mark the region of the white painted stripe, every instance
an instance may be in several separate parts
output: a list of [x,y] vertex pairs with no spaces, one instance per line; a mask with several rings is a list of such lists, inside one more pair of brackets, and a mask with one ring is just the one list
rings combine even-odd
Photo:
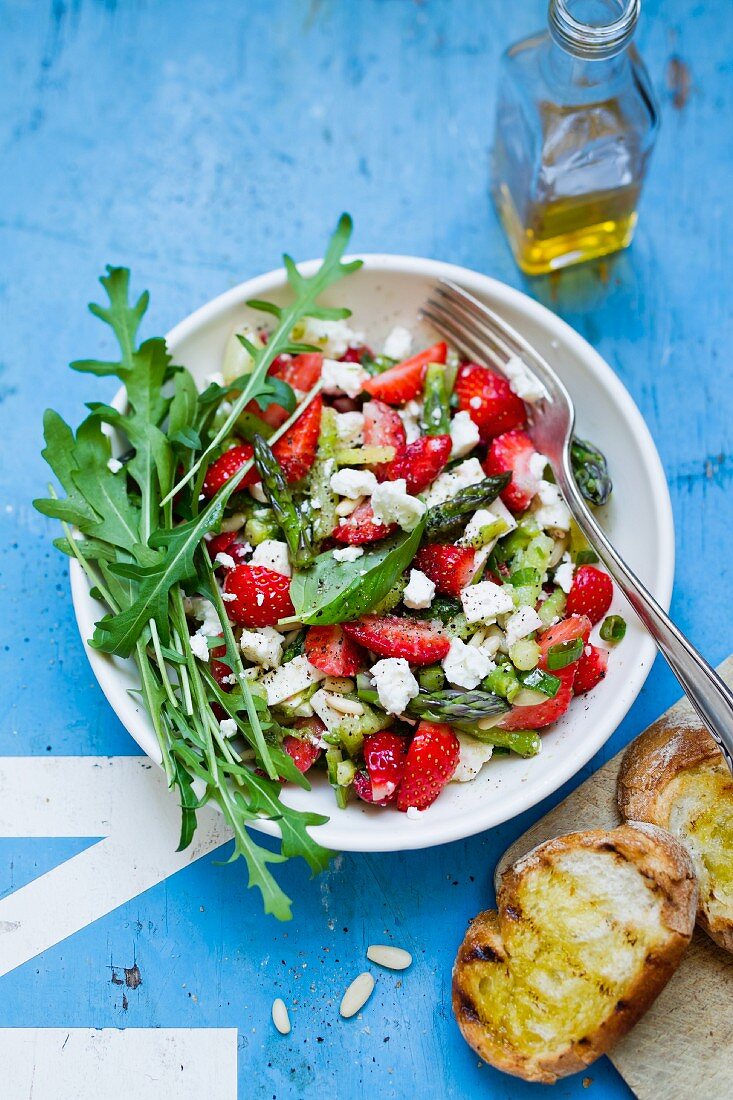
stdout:
[[177,795],[167,789],[163,772],[144,757],[0,758],[0,837],[92,836],[106,838],[0,900],[0,976],[83,928],[223,844],[232,837],[220,813],[210,807],[198,813],[199,824],[192,845],[183,852],[176,852],[181,821]]
[[0,1028],[0,1063],[4,1066],[2,1090],[3,1100],[119,1100],[131,1097],[142,1100],[237,1100],[237,1029],[66,1029]]

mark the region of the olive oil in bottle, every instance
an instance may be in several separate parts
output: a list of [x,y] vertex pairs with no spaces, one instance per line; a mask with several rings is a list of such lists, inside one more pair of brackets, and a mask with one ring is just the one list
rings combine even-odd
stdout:
[[549,0],[549,30],[511,46],[502,61],[492,168],[492,194],[518,265],[528,274],[540,274],[626,248],[634,235],[640,193],[659,124],[658,109],[644,65],[630,42],[639,16],[640,0]]

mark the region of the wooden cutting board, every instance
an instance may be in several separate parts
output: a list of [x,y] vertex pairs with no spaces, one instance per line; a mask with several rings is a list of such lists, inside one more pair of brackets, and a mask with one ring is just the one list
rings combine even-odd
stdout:
[[[678,970],[649,1011],[626,1038],[608,1055],[639,1100],[688,1100],[696,1096],[717,1100],[733,1096],[733,957],[718,947],[698,928]],[[613,827],[621,822],[616,805],[616,785],[623,752],[618,754],[515,842],[502,857],[496,873],[546,839],[578,830]],[[688,702],[684,698],[658,719],[654,729],[699,724]],[[733,657],[729,658],[717,669],[725,681],[733,687]]]

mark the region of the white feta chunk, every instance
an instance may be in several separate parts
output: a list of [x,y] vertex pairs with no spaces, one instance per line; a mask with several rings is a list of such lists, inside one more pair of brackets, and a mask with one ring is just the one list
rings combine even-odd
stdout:
[[510,387],[517,396],[528,403],[533,403],[547,397],[547,392],[541,382],[519,357],[513,355],[502,369],[509,382]]
[[450,424],[450,434],[452,445],[450,455],[452,459],[464,457],[470,453],[478,443],[480,438],[478,426],[474,422],[467,411],[459,411],[453,418]]
[[446,677],[451,684],[471,690],[478,686],[481,681],[494,667],[494,662],[478,647],[469,645],[455,637],[451,642],[449,652],[443,660],[442,665]]
[[484,764],[490,760],[493,753],[493,746],[476,740],[469,735],[456,731],[456,735],[460,744],[460,755],[458,765],[452,777],[451,782],[467,782],[476,778]]
[[284,643],[284,637],[270,625],[254,630],[243,630],[240,637],[240,648],[244,656],[254,663],[267,668],[274,668],[280,665]]
[[468,624],[477,622],[490,623],[495,622],[497,616],[513,610],[513,602],[511,594],[505,588],[490,581],[483,581],[465,588],[461,593],[461,601]]
[[543,476],[548,463],[546,456],[535,451],[531,456],[529,462],[529,470],[532,477],[539,481],[543,480]]
[[213,604],[207,598],[196,596],[186,599],[184,606],[187,614],[191,614],[201,624],[197,631],[198,635],[205,637],[219,636],[222,632],[221,625],[217,611]]
[[333,558],[340,562],[353,562],[363,555],[364,551],[363,546],[348,546],[333,550]]
[[539,484],[538,494],[540,505],[535,512],[535,518],[542,528],[556,530],[568,531],[570,527],[571,514],[561,495],[559,488],[553,483],[543,480]]
[[371,674],[374,680],[378,695],[380,704],[388,714],[399,714],[403,713],[409,702],[419,694],[419,685],[410,669],[409,663],[403,658],[385,658],[376,663],[371,669]]
[[227,569],[235,569],[236,563],[233,557],[227,553],[223,552],[216,553],[215,563],[221,565]]
[[206,639],[203,635],[197,633],[190,638],[190,644],[191,650],[195,657],[202,661],[207,662],[209,659],[209,648]]
[[383,355],[401,361],[405,359],[409,356],[412,346],[413,336],[406,327],[397,325],[393,328],[386,338],[383,347]]
[[556,569],[554,575],[554,582],[568,595],[571,588],[575,568],[569,554],[565,554]]
[[255,547],[250,564],[263,567],[286,576],[290,577],[292,573],[287,544],[278,540],[266,539]]
[[323,362],[321,376],[324,392],[333,395],[344,394],[353,399],[361,393],[363,385],[371,375],[357,362],[343,362],[326,358]]
[[305,654],[294,658],[286,664],[266,674],[260,681],[265,690],[268,704],[272,706],[283,701],[317,683],[325,678],[325,674],[310,664]]
[[343,723],[344,715],[330,705],[328,693],[320,688],[311,696],[310,703],[314,712],[321,720],[324,724],[328,731],[332,731]]
[[352,500],[356,500],[364,496],[371,496],[378,483],[376,477],[371,471],[364,469],[343,468],[334,473],[330,479],[330,486],[333,492]]
[[335,421],[336,431],[339,442],[347,446],[355,446],[363,443],[364,419],[363,413],[356,411],[335,414]]
[[365,342],[365,334],[352,329],[346,320],[324,320],[308,317],[295,328],[294,335],[298,340],[321,347],[326,355],[338,360],[351,347],[362,347]]
[[377,485],[372,494],[371,502],[375,523],[387,525],[396,523],[404,530],[409,532],[415,529],[426,510],[426,505],[418,498],[407,493],[405,479],[399,479],[392,481],[386,481]]
[[435,583],[421,571],[413,568],[410,572],[409,580],[402,597],[404,605],[411,609],[424,609],[430,606],[436,591]]
[[420,438],[421,434],[420,420],[421,420],[423,408],[422,403],[415,400],[411,400],[402,408],[397,410],[399,416],[402,421],[406,436],[406,443],[409,444]]
[[453,497],[459,491],[485,479],[486,475],[478,459],[471,457],[454,468],[439,475],[431,485],[426,496],[426,503],[431,507],[445,502]]
[[113,474],[117,472],[122,469],[123,465],[117,458],[111,457],[107,462],[107,467]]
[[507,649],[511,647],[514,643],[543,627],[542,620],[533,607],[525,606],[516,611],[507,621],[505,625]]
[[230,738],[234,736],[238,733],[238,727],[236,721],[231,718],[227,718],[220,720],[219,725],[221,733],[225,738]]
[[516,528],[517,521],[498,497],[491,505],[477,510],[472,517],[463,534],[458,541],[458,545],[468,547],[472,546],[493,549],[498,539]]

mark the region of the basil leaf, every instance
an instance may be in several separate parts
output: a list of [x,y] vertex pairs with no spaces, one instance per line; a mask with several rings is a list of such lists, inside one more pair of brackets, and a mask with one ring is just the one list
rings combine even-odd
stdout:
[[308,625],[330,625],[354,619],[365,613],[386,596],[399,576],[408,566],[416,554],[424,529],[425,517],[411,533],[399,535],[380,543],[352,562],[338,562],[331,552],[321,553],[310,569],[296,575],[291,583],[290,592],[297,620]]

